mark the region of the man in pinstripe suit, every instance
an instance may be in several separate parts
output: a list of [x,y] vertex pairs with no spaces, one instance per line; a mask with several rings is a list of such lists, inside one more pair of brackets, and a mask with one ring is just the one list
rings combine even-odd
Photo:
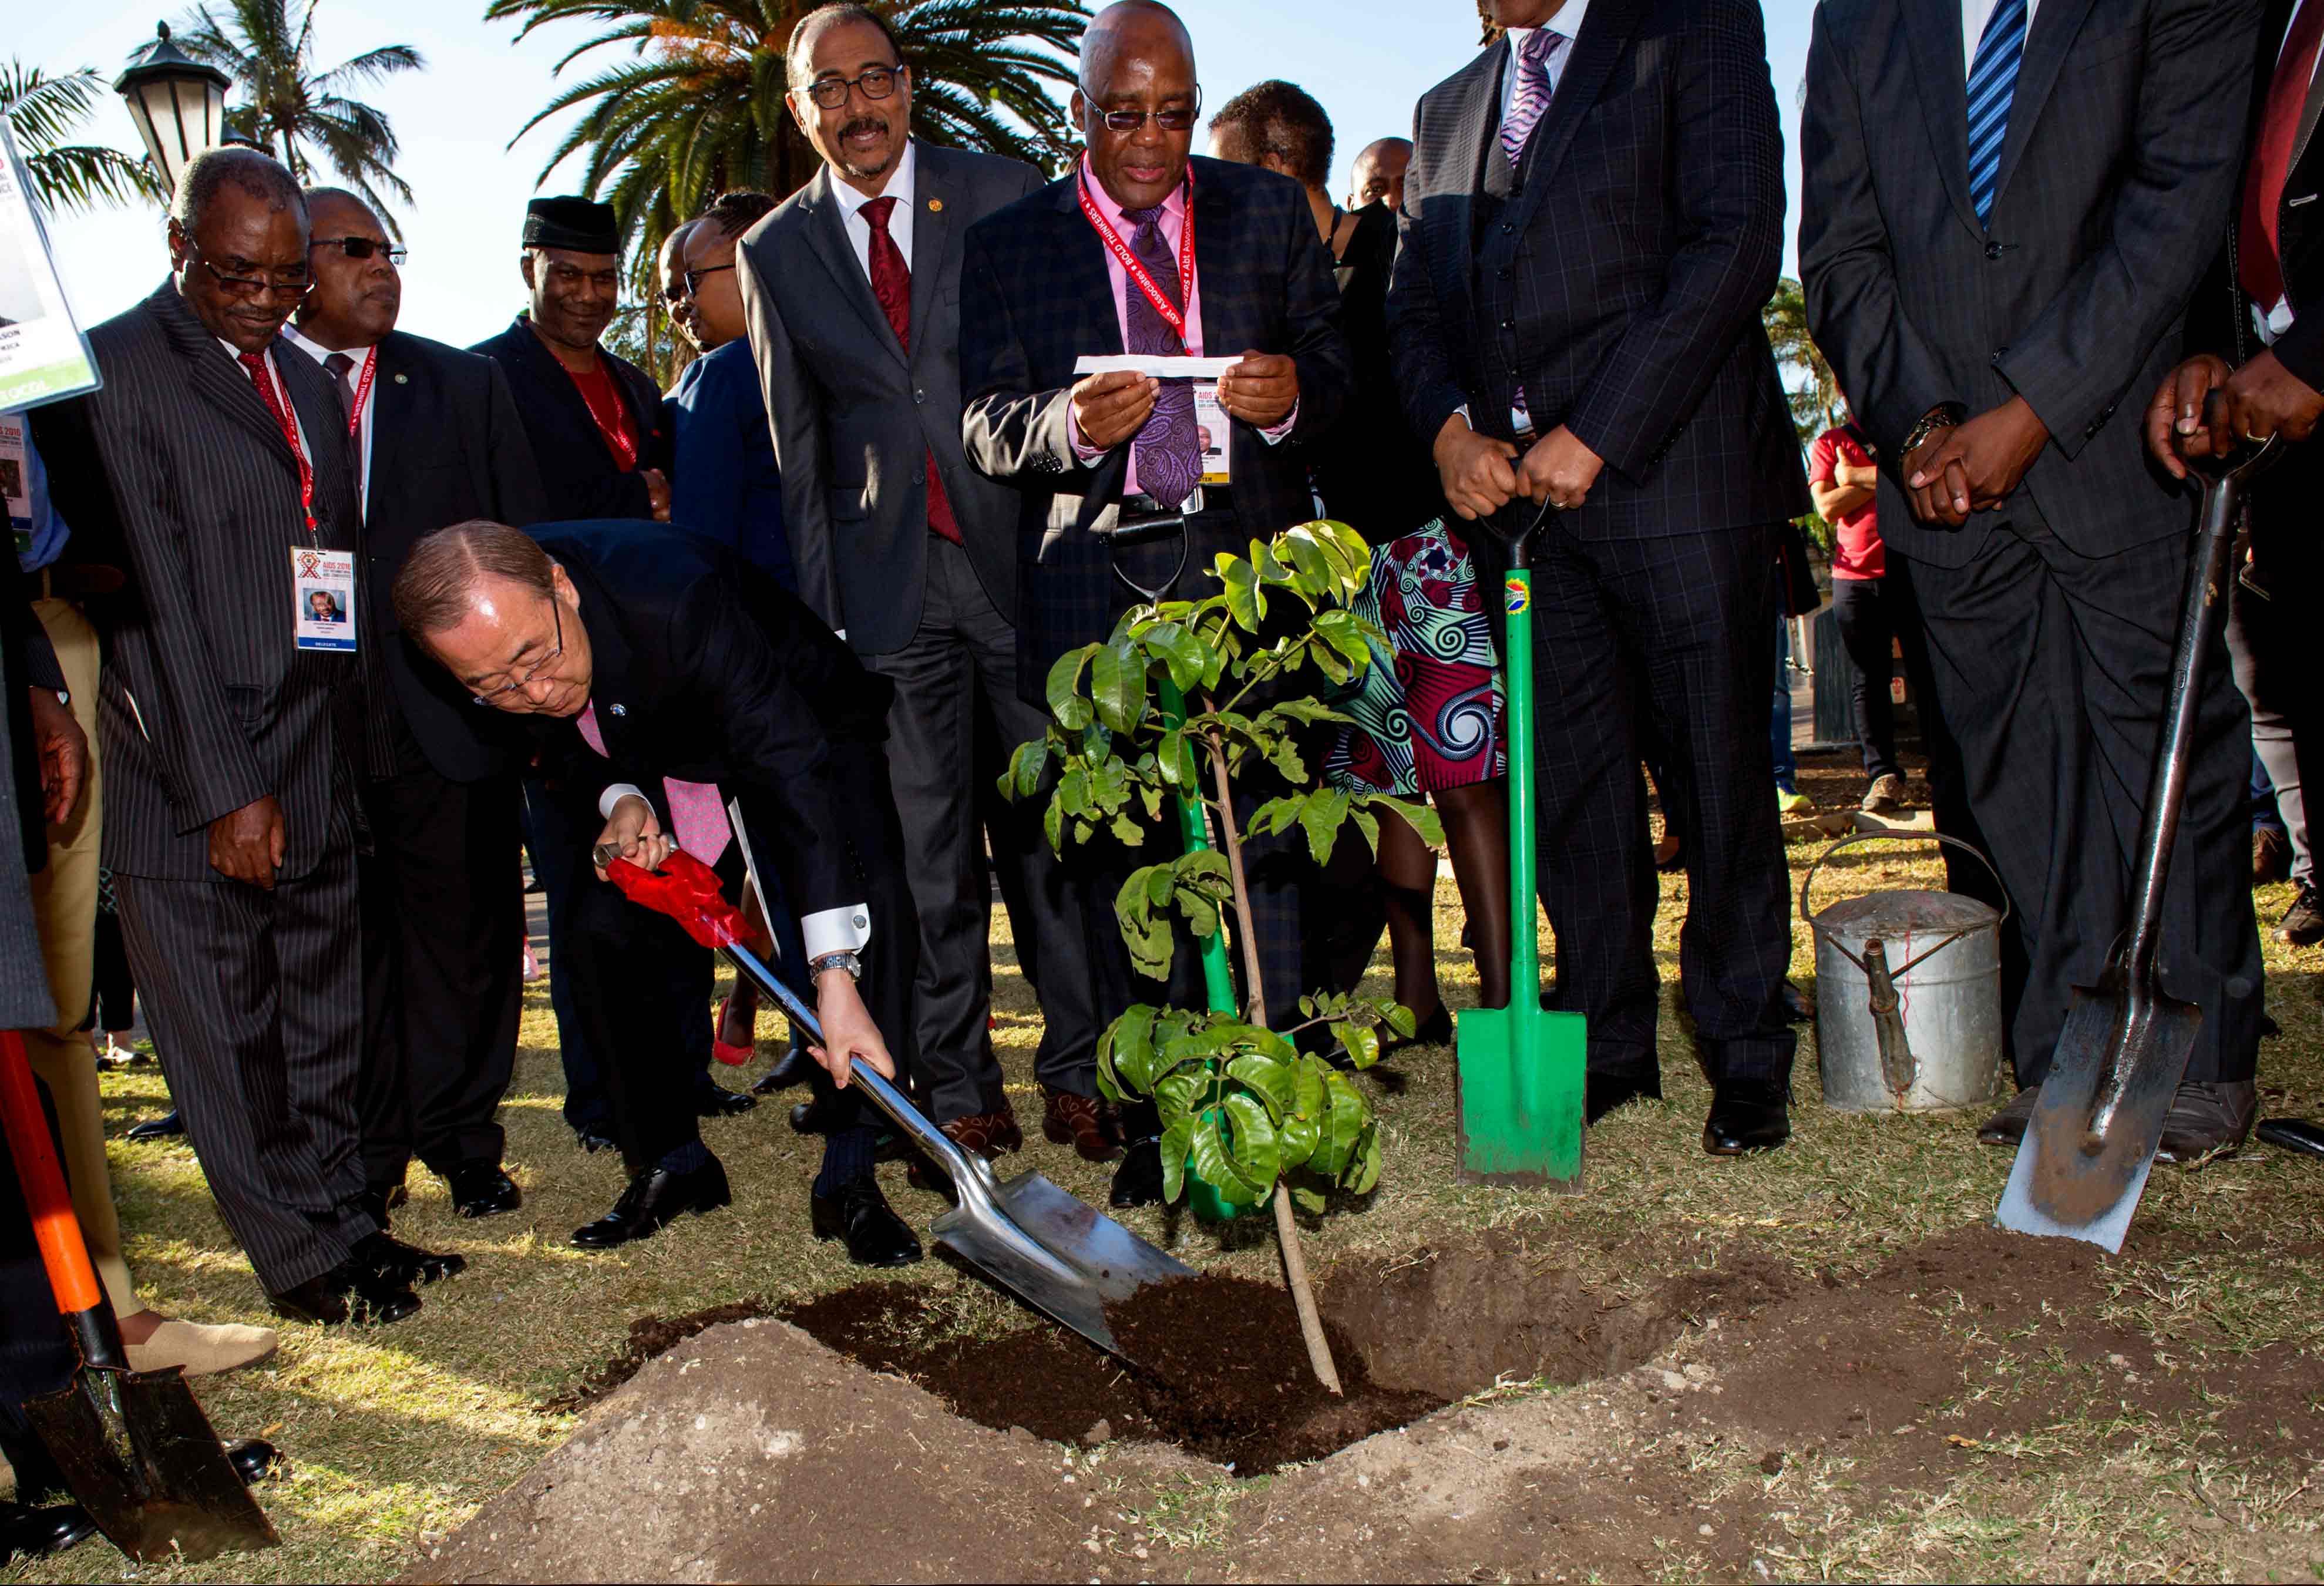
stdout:
[[[2235,205],[2260,0],[1831,0],[1818,11],[1807,65],[1800,254],[1811,327],[1883,459],[1878,512],[1886,548],[1907,558],[1925,623],[1934,696],[1962,753],[1969,807],[2015,909],[2003,937],[2005,1019],[2021,1093],[1979,1136],[2015,1148],[2029,1118],[2076,986],[2095,983],[2126,922],[2131,865],[2167,693],[2192,510],[2143,448],[2139,410],[2181,351],[2186,306]],[[2263,971],[2251,902],[2246,794],[2250,724],[2223,653],[2211,658],[2164,910],[2163,982],[2205,1017],[2164,1134],[2165,1156],[2184,1159],[2240,1139],[2252,1121]]]
[[[101,726],[108,783],[104,861],[115,874],[124,938],[171,1083],[217,1203],[280,1313],[296,1319],[397,1321],[420,1308],[411,1284],[456,1269],[458,1257],[434,1257],[391,1240],[364,1203],[355,1102],[363,1008],[355,866],[359,827],[353,761],[360,699],[355,655],[294,646],[298,551],[355,551],[359,519],[344,412],[325,373],[278,337],[310,282],[305,202],[289,172],[254,150],[227,148],[199,156],[181,175],[169,227],[172,277],[143,302],[89,333],[105,383],[86,408],[125,552],[131,586],[110,614],[111,652],[102,684]],[[374,642],[355,604],[357,642]]]
[[[1704,1147],[1728,1155],[1784,1143],[1794,1041],[1778,999],[1791,945],[1784,862],[1773,798],[1769,730],[1779,527],[1808,507],[1797,443],[1759,311],[1775,285],[1781,250],[1782,147],[1756,0],[1488,0],[1506,35],[1419,102],[1388,319],[1408,420],[1432,443],[1447,498],[1463,517],[1530,521],[1538,503],[1558,510],[1533,543],[1541,894],[1556,934],[1559,1001],[1589,1019],[1588,1117],[1659,1089],[1652,922],[1656,897],[1639,764],[1642,715],[1665,747],[1670,816],[1685,840],[1690,900],[1681,954],[1684,991],[1716,1088]],[[1476,535],[1480,558],[1506,558],[1493,536]]]

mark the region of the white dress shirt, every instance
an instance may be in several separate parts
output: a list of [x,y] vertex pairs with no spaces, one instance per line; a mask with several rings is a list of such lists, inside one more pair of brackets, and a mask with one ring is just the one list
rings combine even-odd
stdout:
[[[1965,74],[1973,69],[1977,51],[1985,29],[1999,0],[1962,0],[1962,24]],[[2027,33],[2028,37],[2040,0],[2025,0]]]
[[913,263],[912,218],[916,211],[916,140],[908,138],[880,195],[867,195],[835,177],[832,187],[842,208],[844,226],[859,263],[870,280],[872,226],[862,213],[863,207],[880,197],[893,197],[897,202],[889,220],[889,232],[898,246],[908,272]]
[[[1555,52],[1547,64],[1553,97],[1572,51],[1572,41],[1577,38],[1588,8],[1589,0],[1569,0],[1542,25],[1566,37],[1568,44]],[[1517,77],[1517,53],[1536,28],[1509,28],[1506,32],[1509,57],[1502,73],[1501,96],[1501,114],[1505,120],[1513,101]]]
[[[333,353],[345,351],[355,363],[351,373],[359,381],[366,355],[374,353],[373,348],[342,349],[326,347],[302,334],[294,323],[285,322],[282,334],[295,346],[322,365]],[[368,513],[368,475],[373,450],[373,424],[376,403],[375,400],[365,401],[359,418],[360,466],[357,483],[359,505]],[[352,407],[356,392],[342,380],[342,399]]]

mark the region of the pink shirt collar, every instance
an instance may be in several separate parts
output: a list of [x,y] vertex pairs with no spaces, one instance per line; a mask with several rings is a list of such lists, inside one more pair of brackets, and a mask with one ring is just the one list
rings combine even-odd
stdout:
[[[1130,232],[1136,223],[1129,220],[1125,210],[1120,207],[1095,175],[1085,152],[1080,166],[1081,180],[1101,213],[1128,242]],[[1162,224],[1175,235],[1183,221],[1186,199],[1186,185],[1183,175],[1163,204]]]

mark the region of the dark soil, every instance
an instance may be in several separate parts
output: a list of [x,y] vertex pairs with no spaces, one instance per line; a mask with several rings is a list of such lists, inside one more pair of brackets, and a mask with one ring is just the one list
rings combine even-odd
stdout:
[[1345,1396],[1334,1398],[1317,1382],[1308,1364],[1292,1302],[1283,1287],[1230,1276],[1206,1275],[1148,1289],[1107,1314],[1109,1323],[1134,1369],[1063,1329],[1046,1325],[997,1338],[932,1337],[925,1290],[901,1285],[862,1285],[786,1309],[779,1316],[867,1367],[907,1377],[941,1397],[956,1414],[998,1430],[1019,1427],[1050,1440],[1074,1443],[1129,1436],[1167,1442],[1249,1475],[1321,1456],[1384,1429],[1404,1424],[1447,1402],[1443,1394],[1372,1383],[1362,1353],[1338,1325],[1326,1328]]

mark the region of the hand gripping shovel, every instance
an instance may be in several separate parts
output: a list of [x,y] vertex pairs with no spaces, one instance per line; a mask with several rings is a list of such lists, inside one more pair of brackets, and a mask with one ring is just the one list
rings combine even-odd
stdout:
[[2231,467],[2214,467],[2188,459],[2203,482],[2200,520],[2183,605],[2164,724],[2137,844],[2128,944],[2089,989],[2078,986],[1996,1217],[2000,1227],[2037,1235],[2076,1238],[2118,1252],[2154,1160],[2163,1124],[2202,1021],[2202,1010],[2163,991],[2157,973],[2164,888],[2191,758],[2202,669],[2220,634],[2228,606],[2230,560],[2243,485],[2274,456],[2273,440]]
[[0,1031],[0,1117],[51,1286],[84,1361],[70,1387],[25,1403],[25,1414],[73,1494],[102,1532],[128,1557],[144,1563],[206,1561],[224,1552],[270,1548],[280,1541],[263,1512],[244,1486],[178,1368],[143,1373],[128,1370],[115,1316],[92,1270],[18,1032]]
[[[959,1196],[958,1205],[935,1220],[930,1236],[1019,1297],[1117,1356],[1121,1352],[1105,1320],[1104,1306],[1125,1300],[1145,1285],[1195,1276],[1191,1269],[1034,1172],[999,1181],[982,1157],[964,1151],[918,1111],[898,1088],[858,1059],[852,1065],[852,1079],[889,1119],[947,1173]],[[821,1044],[822,1035],[816,1017],[748,948],[740,912],[721,896],[715,874],[690,854],[673,853],[659,873],[624,861],[607,865],[607,872],[628,898],[675,918],[697,941],[719,952]]]
[[1509,1007],[1500,1010],[1471,1009],[1459,1013],[1456,1028],[1458,1173],[1463,1182],[1579,1189],[1582,1174],[1587,1021],[1580,1015],[1543,1009],[1536,913],[1533,672],[1531,658],[1529,542],[1546,522],[1553,509],[1544,504],[1529,527],[1510,538],[1511,566],[1504,579],[1505,632],[1503,660],[1507,697],[1512,947]]

